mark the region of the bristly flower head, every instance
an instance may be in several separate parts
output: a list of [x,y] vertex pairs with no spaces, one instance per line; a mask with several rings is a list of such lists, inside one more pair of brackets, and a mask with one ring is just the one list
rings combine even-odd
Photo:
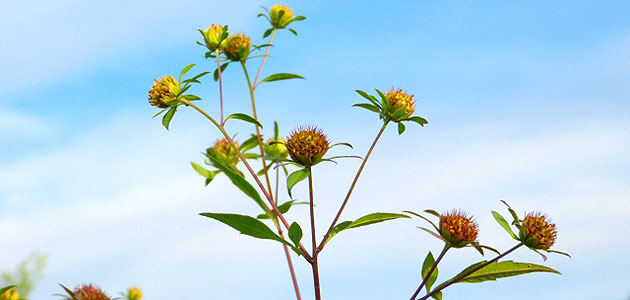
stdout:
[[271,7],[270,12],[270,21],[272,26],[279,29],[286,28],[290,24],[294,17],[292,10],[288,7],[280,4],[276,4]]
[[223,46],[222,50],[225,55],[229,59],[233,61],[242,61],[246,60],[249,55],[251,46],[251,39],[244,34],[240,33],[228,37]]
[[474,219],[466,213],[460,210],[454,210],[441,215],[440,214],[439,227],[439,233],[450,245],[456,248],[464,247],[475,242],[478,234],[478,226]]
[[153,106],[160,108],[166,108],[170,106],[167,102],[174,100],[181,89],[176,79],[171,76],[166,76],[159,79],[154,79],[154,84],[149,93],[149,103]]
[[11,288],[0,295],[0,300],[18,300],[19,298],[19,294],[16,288]]
[[127,298],[129,300],[140,300],[142,297],[143,296],[141,291],[139,288],[135,287],[128,289]]
[[265,153],[268,156],[284,158],[288,157],[288,153],[285,140],[283,138],[279,138],[275,139],[271,138],[263,145]]
[[78,300],[111,300],[111,298],[105,294],[103,290],[96,286],[91,284],[84,284],[75,288],[74,292],[75,296]]
[[330,146],[326,136],[323,131],[313,126],[303,126],[295,129],[287,140],[286,145],[289,154],[295,162],[303,166],[308,167],[319,163],[321,158],[326,154]]
[[523,243],[530,248],[537,249],[548,250],[555,242],[557,235],[556,225],[550,222],[547,216],[544,215],[539,212],[529,212],[522,222],[522,228],[525,229],[521,231],[520,237]]
[[215,51],[221,48],[225,44],[225,40],[221,41],[221,35],[223,31],[224,27],[220,25],[214,24],[204,29],[204,34],[206,45],[211,52]]
[[[218,139],[215,143],[211,148],[215,153],[218,160],[223,164],[228,167],[234,167],[239,161],[239,157],[236,150],[232,147],[225,137],[224,139]],[[237,148],[239,143],[234,142]]]
[[388,112],[393,121],[399,121],[405,119],[409,117],[414,113],[415,105],[414,96],[404,91],[400,88],[393,88],[388,91],[389,92],[385,95],[389,103],[389,108]]

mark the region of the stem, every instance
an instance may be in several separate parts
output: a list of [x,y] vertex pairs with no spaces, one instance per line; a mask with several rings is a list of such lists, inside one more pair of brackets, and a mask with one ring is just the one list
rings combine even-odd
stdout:
[[[273,195],[271,193],[272,189],[267,166],[265,159],[264,160],[265,154],[262,139],[260,132],[259,126],[255,125],[262,163],[268,190],[272,199],[273,199]],[[254,119],[258,122],[255,100],[254,93],[254,89],[251,83],[246,66],[245,62],[241,60],[241,64],[243,68],[247,81],[251,99],[253,114]]]
[[321,300],[319,279],[318,262],[317,260],[318,256],[316,240],[316,231],[315,226],[314,207],[313,185],[312,174],[312,167],[308,167],[309,175],[308,177],[309,181],[310,217],[311,225],[312,247],[313,254],[312,267],[314,284],[315,294],[315,300]]
[[264,56],[257,74],[256,79],[255,77],[253,88],[255,89],[257,86],[259,77],[260,77],[262,71],[267,58],[269,54],[270,49],[273,42],[276,31],[276,30],[275,26],[274,28],[272,31],[272,32],[269,43],[271,45],[267,46],[266,52]]
[[317,252],[322,251],[326,241],[332,230],[337,223],[345,207],[346,206],[360,176],[376,144],[380,138],[389,122],[387,119],[384,123],[368,151],[360,167],[357,172],[353,181],[341,206],[338,212],[321,242]]
[[[273,209],[273,212],[275,212],[286,228],[289,229],[290,227],[289,223],[286,220],[283,215],[279,210],[272,197],[267,191],[255,172],[242,154],[238,147],[229,135],[221,125],[213,118],[193,103],[188,102],[184,105],[190,106],[194,108],[214,124],[221,132],[232,147],[236,152],[241,160],[255,180],[264,195],[270,203]],[[312,259],[310,255],[303,245],[300,242],[299,246],[303,253],[304,258],[310,263]],[[272,215],[268,210],[267,212]]]
[[220,114],[221,126],[225,125],[224,116],[223,100],[222,79],[222,75],[221,66],[219,58],[219,52],[217,49],[216,54],[217,63],[218,71],[218,79],[220,95]]
[[436,260],[423,279],[420,285],[414,293],[410,299],[410,300],[414,300],[418,294],[422,289],[428,280],[431,275],[437,267],[437,266],[442,259],[446,253],[450,248],[451,247],[447,244],[446,244]]
[[516,244],[517,245],[491,260],[483,264],[468,271],[457,276],[451,280],[447,283],[439,286],[435,289],[429,293],[418,300],[425,300],[449,286],[463,279],[469,275],[487,266],[492,263],[493,263],[522,246],[523,246],[523,243]]

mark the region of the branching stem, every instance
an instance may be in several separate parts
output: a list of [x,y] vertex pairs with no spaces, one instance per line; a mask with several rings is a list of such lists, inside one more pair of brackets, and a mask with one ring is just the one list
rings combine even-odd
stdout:
[[425,285],[428,280],[437,267],[437,266],[442,259],[446,253],[450,248],[451,247],[447,244],[446,243],[442,251],[423,279],[421,283],[410,299],[410,300],[414,300],[419,293]]

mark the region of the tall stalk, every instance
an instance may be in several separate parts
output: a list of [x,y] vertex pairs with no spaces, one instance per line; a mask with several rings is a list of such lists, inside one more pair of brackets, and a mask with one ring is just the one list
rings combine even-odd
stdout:
[[225,123],[224,118],[223,94],[222,83],[222,74],[220,61],[219,56],[219,52],[217,49],[216,53],[216,57],[218,76],[218,80],[220,96],[220,116],[221,126],[224,126]]
[[319,277],[318,262],[318,255],[316,237],[315,221],[314,210],[314,202],[312,172],[312,167],[308,167],[309,173],[308,177],[309,183],[309,199],[311,228],[312,248],[313,257],[312,262],[312,268],[314,284],[315,296],[315,300],[321,300],[320,287]]

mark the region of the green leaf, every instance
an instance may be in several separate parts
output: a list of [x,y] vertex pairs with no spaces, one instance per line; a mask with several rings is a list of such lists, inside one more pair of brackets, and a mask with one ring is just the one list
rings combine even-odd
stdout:
[[267,38],[273,31],[273,28],[271,28],[267,29],[264,33],[263,38]]
[[298,246],[300,242],[303,235],[302,229],[301,228],[298,223],[294,222],[293,222],[290,227],[288,233],[289,237],[296,247]]
[[561,274],[559,271],[546,266],[528,263],[509,261],[502,261],[493,263],[467,276],[458,282],[474,283],[486,281],[494,281],[499,278],[515,276],[535,272],[545,272]]
[[352,222],[353,221],[345,221],[338,224],[334,227],[333,228],[328,236],[328,237],[325,243],[326,243],[330,240],[336,235],[340,232],[346,229]]
[[[435,264],[435,260],[431,252],[429,252],[426,257],[423,263],[422,270],[422,275],[423,281],[427,275],[432,266]],[[425,285],[427,292],[429,292],[431,287],[435,282],[438,276],[438,268],[436,267],[431,274],[425,284]]]
[[[219,68],[216,68],[213,75],[214,77],[214,81],[218,81],[219,73]],[[225,62],[227,63],[222,64],[220,68],[222,73],[223,73],[228,66],[230,62]]]
[[504,218],[501,214],[495,211],[492,211],[492,214],[497,222],[511,235],[514,239],[519,240],[515,233],[512,230],[509,224]]
[[354,221],[347,221],[340,223],[333,228],[326,241],[326,243],[333,237],[342,231],[347,229],[360,227],[389,220],[401,218],[410,218],[409,216],[402,214],[394,213],[390,213],[379,212],[366,215]]
[[276,74],[270,75],[270,76],[260,81],[260,83],[265,82],[270,82],[282,80],[295,79],[303,79],[305,78],[299,75],[287,73],[278,73]]
[[366,109],[373,112],[380,113],[380,109],[374,105],[366,103],[357,103],[359,104],[355,104],[351,107],[358,107]]
[[196,65],[194,64],[190,64],[183,68],[183,69],[180,74],[179,81],[180,82],[181,82],[181,78],[193,67]]
[[200,215],[214,219],[223,223],[237,230],[242,234],[251,236],[256,238],[263,239],[274,240],[292,247],[292,245],[273,232],[269,227],[262,222],[252,217],[244,215],[234,214],[208,213],[201,213]]
[[398,132],[400,136],[405,130],[406,129],[405,125],[401,122],[399,122],[398,125]]
[[[283,214],[287,213],[289,211],[293,204],[304,204],[308,202],[303,202],[295,203],[295,200],[291,200],[279,205],[278,206],[278,210]],[[267,214],[261,214],[257,216],[257,219],[270,219],[270,216]],[[272,212],[275,216],[275,212],[273,210]]]
[[286,28],[296,36],[298,36],[298,34],[296,30],[291,28]]
[[376,89],[375,89],[380,97],[381,97],[382,101],[384,107],[388,107],[389,105],[389,100],[387,98],[380,90]]
[[440,291],[436,293],[431,296],[433,298],[438,300],[442,300],[442,292]]
[[413,116],[409,118],[404,121],[410,121],[415,122],[420,125],[424,127],[424,125],[428,124],[428,121],[425,119],[421,117],[417,116]]
[[263,128],[262,124],[254,118],[246,114],[242,113],[236,113],[229,115],[225,120],[227,123],[227,120],[232,119],[237,119],[250,123],[254,124],[260,127],[261,128]]
[[184,98],[190,101],[201,100],[201,98],[195,95],[189,94],[185,95],[183,95],[182,98]]
[[307,167],[303,169],[299,170],[292,173],[287,177],[287,183],[286,183],[289,196],[292,198],[292,192],[291,194],[292,189],[296,184],[305,179],[309,176],[310,173]]
[[356,92],[363,97],[371,102],[376,106],[380,108],[381,106],[377,100],[374,96],[370,95],[365,92],[361,90],[355,90],[355,92]]
[[296,17],[292,20],[295,21],[299,21],[304,20],[307,18],[304,16],[300,15]]
[[0,295],[4,294],[6,291],[10,290],[10,289],[15,287],[15,285],[11,285],[6,287],[0,288]]
[[163,117],[162,122],[163,126],[168,130],[169,130],[169,126],[172,119],[177,109],[177,106],[172,106]]
[[256,202],[263,210],[263,211],[267,212],[266,207],[260,195],[252,185],[245,179],[241,175],[237,173],[232,169],[224,165],[220,160],[216,159],[216,155],[212,149],[209,149],[207,153],[209,159],[215,167],[221,171],[228,176],[232,183],[248,196]]
[[210,171],[197,164],[193,162],[191,162],[191,164],[195,171],[206,179],[206,185],[207,185],[213,180],[216,175],[220,173],[219,171]]
[[259,136],[251,134],[253,135],[239,146],[239,150],[240,150],[243,152],[247,151],[257,146],[258,146],[258,137]]

